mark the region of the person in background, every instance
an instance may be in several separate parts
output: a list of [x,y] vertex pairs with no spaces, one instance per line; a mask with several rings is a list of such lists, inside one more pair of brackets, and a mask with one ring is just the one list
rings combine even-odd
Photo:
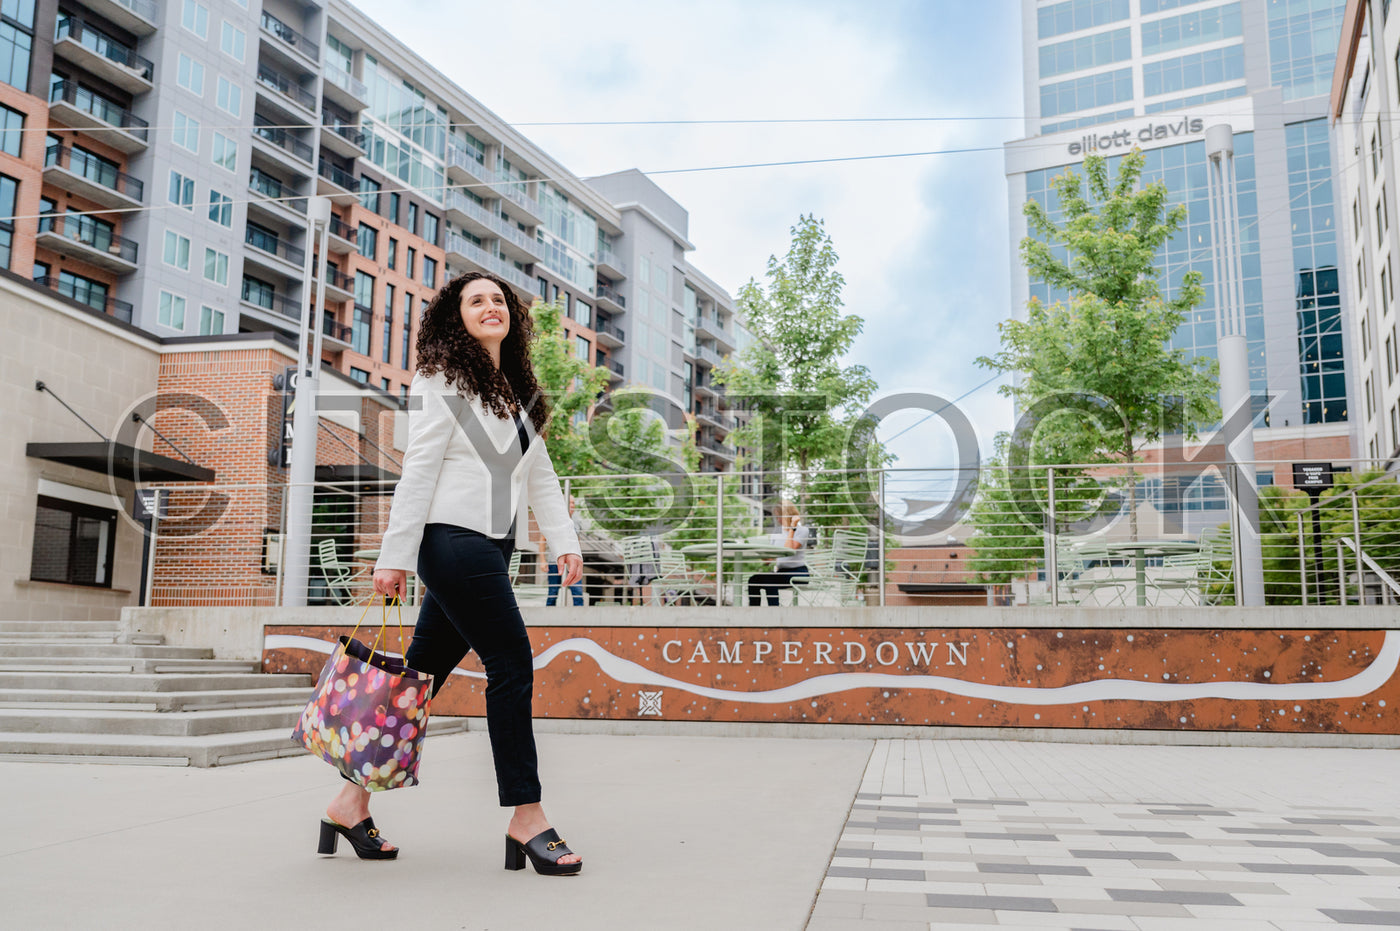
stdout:
[[803,524],[795,507],[785,504],[781,512],[782,529],[779,533],[770,535],[774,542],[793,551],[790,555],[780,557],[775,561],[772,572],[758,573],[751,576],[748,583],[748,605],[759,606],[761,597],[765,598],[767,606],[776,606],[779,602],[779,592],[781,588],[792,587],[794,579],[807,576],[809,572],[805,562],[805,553],[811,537],[811,529]]
[[[551,562],[548,573],[548,588],[546,605],[551,607],[555,605],[561,580],[558,566]],[[575,498],[571,495],[568,499],[568,510],[576,535],[581,535],[583,529],[581,519],[577,512]],[[573,599],[573,606],[583,606],[585,602],[582,581],[577,581],[568,587]],[[542,540],[541,547],[545,545]]]

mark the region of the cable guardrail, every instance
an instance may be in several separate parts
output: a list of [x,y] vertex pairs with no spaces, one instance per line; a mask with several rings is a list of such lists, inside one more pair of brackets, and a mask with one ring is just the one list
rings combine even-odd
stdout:
[[[1234,603],[1234,573],[1226,464],[1150,464],[1014,468],[827,470],[807,474],[749,471],[598,474],[561,477],[583,549],[585,575],[577,597],[586,604],[877,606],[933,604],[1130,606],[1149,605],[1216,606]],[[1283,481],[1292,463],[1260,462],[1259,525],[1267,604],[1391,604],[1400,596],[1400,488],[1395,475],[1357,464],[1357,472],[1316,503]],[[281,603],[285,483],[161,486],[169,512],[154,528],[151,603]],[[310,552],[311,604],[352,604],[368,596],[397,476],[348,459],[315,483]],[[512,578],[523,605],[545,605],[550,599],[551,569],[538,525],[530,518],[519,533]],[[555,601],[574,602],[573,592],[555,592]],[[235,583],[241,559],[246,584]]]

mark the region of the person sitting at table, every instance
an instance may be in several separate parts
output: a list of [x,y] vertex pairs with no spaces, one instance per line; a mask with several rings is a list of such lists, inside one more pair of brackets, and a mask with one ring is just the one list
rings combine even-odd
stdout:
[[803,524],[795,508],[784,506],[781,519],[784,530],[770,536],[774,543],[792,549],[793,553],[779,558],[775,561],[772,572],[757,573],[751,576],[748,583],[748,605],[759,606],[761,593],[765,595],[766,605],[775,606],[779,603],[779,589],[792,586],[795,578],[810,575],[805,562],[805,553],[811,534],[810,528]]

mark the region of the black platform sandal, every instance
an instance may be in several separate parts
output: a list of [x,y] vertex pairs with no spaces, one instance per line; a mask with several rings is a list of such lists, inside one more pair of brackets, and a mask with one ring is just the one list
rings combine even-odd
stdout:
[[399,852],[397,848],[389,850],[383,849],[382,844],[386,842],[380,835],[371,818],[367,817],[352,828],[348,828],[328,818],[321,819],[318,854],[332,855],[336,853],[339,837],[343,835],[350,843],[360,859],[383,860],[395,860]]
[[580,873],[583,863],[559,864],[558,859],[573,853],[554,829],[550,828],[524,844],[507,834],[506,843],[505,870],[521,870],[525,868],[527,856],[537,873],[544,875],[570,875]]

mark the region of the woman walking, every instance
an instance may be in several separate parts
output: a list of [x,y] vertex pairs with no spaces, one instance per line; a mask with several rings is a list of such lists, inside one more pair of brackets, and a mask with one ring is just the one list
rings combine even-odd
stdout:
[[[501,806],[514,808],[506,833],[506,869],[523,869],[527,857],[540,874],[577,874],[583,865],[549,824],[543,810],[531,718],[534,658],[507,570],[528,500],[566,587],[581,579],[582,563],[577,536],[541,434],[548,414],[528,356],[533,327],[528,312],[509,286],[495,275],[471,272],[446,284],[424,312],[416,345],[417,363],[409,397],[421,400],[421,408],[410,408],[408,442],[373,580],[376,592],[403,597],[410,568],[426,587],[406,660],[408,667],[434,676],[434,695],[468,652],[475,649],[485,668],[487,720]],[[362,859],[393,859],[399,851],[380,836],[368,812],[369,792],[348,781],[327,809],[327,821],[353,844]]]

